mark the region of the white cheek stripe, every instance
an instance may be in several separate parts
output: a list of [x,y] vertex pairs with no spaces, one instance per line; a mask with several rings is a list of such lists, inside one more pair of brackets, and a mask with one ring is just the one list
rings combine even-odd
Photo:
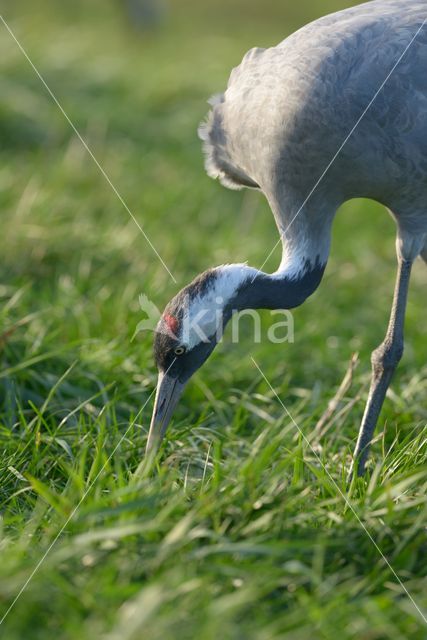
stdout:
[[231,265],[223,265],[215,269],[217,276],[204,294],[198,296],[186,305],[182,319],[180,338],[186,345],[189,350],[217,332],[221,331],[223,319],[223,309],[239,287],[254,270],[243,264],[235,264]]
[[[190,350],[203,341],[215,334],[221,335],[223,326],[223,310],[227,304],[233,297],[239,287],[246,281],[255,279],[258,274],[268,275],[244,263],[223,265],[216,268],[217,276],[204,294],[198,296],[192,300],[186,300],[179,336],[180,341]],[[275,279],[294,279],[302,276],[307,268],[307,261],[302,254],[294,255],[292,259],[284,253],[279,269],[268,277]]]

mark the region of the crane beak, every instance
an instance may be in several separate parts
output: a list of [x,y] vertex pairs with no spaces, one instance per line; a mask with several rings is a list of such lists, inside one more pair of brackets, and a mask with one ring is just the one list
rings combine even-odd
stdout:
[[154,406],[146,448],[146,455],[150,454],[155,455],[159,448],[174,410],[180,398],[185,387],[185,383],[180,383],[178,379],[171,376],[166,373],[159,372],[157,387]]

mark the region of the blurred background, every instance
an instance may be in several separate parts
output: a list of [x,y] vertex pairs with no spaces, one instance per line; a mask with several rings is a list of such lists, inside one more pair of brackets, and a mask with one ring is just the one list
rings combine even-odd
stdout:
[[[4,19],[129,208],[178,281],[175,285],[109,184],[90,157],[5,26],[0,24],[0,63],[3,83],[0,101],[0,194],[1,210],[0,263],[3,334],[3,368],[20,369],[18,378],[3,375],[3,392],[13,406],[15,396],[40,400],[51,383],[48,372],[78,356],[80,366],[87,365],[92,375],[122,380],[129,399],[129,379],[136,383],[135,393],[140,393],[142,377],[152,383],[151,336],[140,336],[132,346],[129,340],[141,315],[137,296],[143,292],[161,308],[174,292],[205,268],[225,262],[247,260],[256,267],[262,263],[277,238],[272,216],[261,195],[249,192],[231,193],[206,177],[196,128],[207,112],[209,96],[224,89],[231,69],[251,46],[270,47],[307,22],[327,12],[356,4],[343,0],[301,1],[185,0],[90,0],[65,3],[50,0],[10,2],[3,0]],[[323,358],[304,360],[313,380],[328,374],[341,352],[337,345],[345,345],[344,359],[352,347],[366,354],[382,337],[394,280],[394,225],[379,206],[359,201],[347,204],[336,223],[332,256],[322,288],[296,315],[299,356],[321,346]],[[414,311],[419,297],[411,297],[408,319],[410,327],[407,357],[416,361],[417,355],[410,342],[422,322]],[[225,367],[239,376],[240,360],[238,353],[227,355]],[[279,365],[283,355],[266,347],[269,360]],[[274,271],[280,259],[279,246],[266,267]],[[352,313],[340,313],[351,303]]]
[[[1,507],[7,515],[11,536],[23,529],[41,494],[58,518],[44,528],[50,535],[71,505],[50,492],[68,491],[82,450],[90,458],[102,436],[114,442],[151,393],[156,377],[151,354],[152,334],[140,334],[132,341],[136,325],[143,317],[137,298],[143,292],[161,309],[174,293],[204,269],[221,263],[244,261],[259,267],[278,239],[272,215],[261,193],[227,191],[205,175],[197,127],[208,111],[207,98],[225,88],[231,70],[251,46],[271,47],[305,23],[329,12],[358,4],[340,0],[76,0],[2,0],[1,13],[14,35],[0,22],[0,431],[2,487]],[[207,433],[227,434],[231,448],[235,433],[252,442],[263,429],[265,414],[255,409],[250,399],[240,410],[241,422],[233,423],[239,402],[256,377],[248,355],[254,355],[291,409],[317,420],[343,376],[353,351],[361,351],[356,389],[363,392],[339,428],[331,431],[329,446],[340,452],[354,443],[370,370],[369,354],[384,336],[395,276],[394,224],[381,206],[361,200],[345,204],[335,223],[331,258],[321,287],[307,303],[295,311],[295,345],[253,344],[249,337],[239,345],[223,344],[192,384],[177,412],[178,432],[203,472]],[[126,576],[116,601],[112,594],[126,561],[120,556],[108,580],[75,579],[82,565],[90,572],[90,557],[61,580],[61,571],[49,574],[26,595],[18,614],[9,620],[8,639],[56,637],[91,637],[114,622],[112,613],[132,591]],[[425,414],[425,265],[416,265],[408,310],[405,360],[385,411],[388,418],[401,421],[403,438]],[[134,470],[141,459],[151,407],[149,403],[124,446],[109,482]],[[0,597],[9,602],[41,551],[37,549],[6,558]],[[31,65],[35,66],[107,175],[99,170]],[[175,284],[129,214],[130,210],[177,280]],[[189,465],[189,450],[182,449],[171,465]],[[280,260],[279,247],[265,267],[275,271]],[[173,451],[177,431],[172,429],[165,449]],[[190,426],[200,418],[204,427],[190,436]],[[174,628],[172,618],[150,638]],[[97,589],[104,590],[102,607],[93,598]],[[304,608],[295,613],[304,628]],[[34,441],[32,425],[41,423]],[[184,466],[185,484],[191,472]],[[280,407],[266,407],[280,415]],[[82,636],[82,620],[89,621]],[[272,321],[266,312],[264,327]]]

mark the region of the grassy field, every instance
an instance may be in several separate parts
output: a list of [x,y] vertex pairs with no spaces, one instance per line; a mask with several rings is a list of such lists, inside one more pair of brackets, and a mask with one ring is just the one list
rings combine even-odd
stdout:
[[[335,222],[332,254],[322,286],[295,314],[295,344],[252,344],[248,322],[245,339],[233,346],[229,336],[187,390],[171,426],[155,473],[143,478],[135,473],[143,457],[156,376],[151,353],[152,334],[142,333],[131,339],[142,316],[137,297],[144,292],[159,308],[198,272],[222,262],[246,260],[259,267],[278,237],[271,214],[260,194],[228,191],[205,176],[196,128],[207,111],[206,98],[224,88],[229,72],[251,45],[271,46],[311,18],[355,3],[340,1],[172,1],[164,23],[152,32],[137,33],[128,26],[119,2],[72,2],[5,3],[4,17],[126,203],[175,276],[175,285],[4,26],[0,24],[1,97],[0,102],[0,468],[1,535],[0,596],[0,632],[6,640],[256,639],[426,639],[426,624],[416,607],[426,612],[427,375],[425,329],[426,265],[416,264],[408,309],[406,354],[385,405],[366,478],[346,487],[346,476],[367,392],[370,351],[383,339],[395,276],[394,223],[378,204],[356,200],[345,206]],[[352,385],[316,443],[315,426],[339,386],[353,352],[361,353]],[[256,360],[307,439],[315,445],[310,448],[250,359]],[[265,268],[275,269],[281,256],[276,252]],[[263,313],[264,331],[272,319]]]

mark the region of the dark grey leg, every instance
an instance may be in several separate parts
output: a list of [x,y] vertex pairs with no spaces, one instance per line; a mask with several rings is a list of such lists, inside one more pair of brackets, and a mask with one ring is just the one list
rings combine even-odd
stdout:
[[404,323],[412,262],[399,259],[396,285],[389,324],[384,342],[372,353],[372,375],[370,391],[358,437],[350,473],[352,477],[356,469],[358,476],[363,475],[371,441],[384,400],[394,372],[403,354],[404,342]]

